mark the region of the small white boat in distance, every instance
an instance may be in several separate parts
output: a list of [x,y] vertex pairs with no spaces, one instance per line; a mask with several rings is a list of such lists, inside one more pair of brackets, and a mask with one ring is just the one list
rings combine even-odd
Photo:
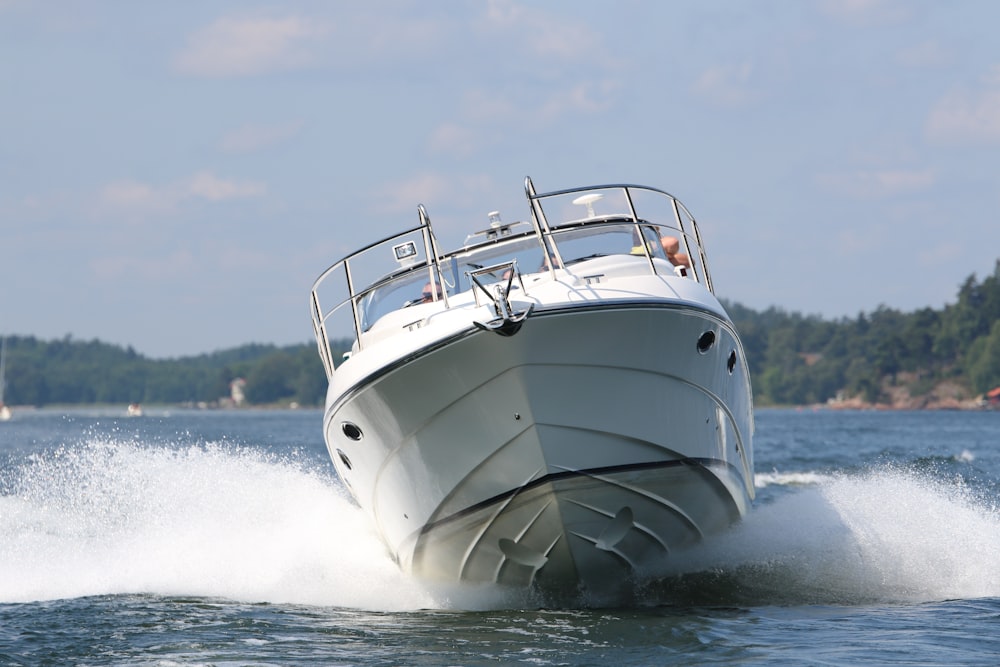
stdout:
[[6,339],[5,337],[0,340],[0,421],[10,421],[13,415],[9,407],[4,403],[6,364]]
[[[716,298],[696,221],[679,201],[665,191],[634,185],[606,185],[537,194],[530,179],[525,180],[530,220],[507,224],[491,213],[490,224],[453,251],[441,253],[426,209],[418,205],[418,225],[358,250],[321,273],[310,294],[314,329],[329,382],[324,418],[324,437],[339,475],[374,524],[402,570],[435,580],[491,583],[556,591],[605,591],[667,566],[671,554],[727,528],[749,510],[754,494],[752,394],[743,347],[729,316]],[[332,341],[340,335],[353,337],[353,346],[336,367]]]
[[144,413],[141,404],[137,403],[130,403],[127,407],[127,411],[126,413],[128,417],[141,417]]

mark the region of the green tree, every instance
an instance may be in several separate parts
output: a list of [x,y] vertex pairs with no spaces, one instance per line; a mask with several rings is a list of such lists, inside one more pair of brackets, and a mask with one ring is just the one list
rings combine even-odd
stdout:
[[289,399],[295,395],[295,390],[292,385],[289,369],[293,367],[293,357],[286,352],[276,352],[265,357],[252,367],[246,378],[246,396],[248,401],[255,404],[263,404],[272,403],[282,400]]
[[976,339],[969,347],[967,352],[964,356],[963,365],[975,392],[983,393],[995,387],[1000,386],[1000,320],[993,324],[990,334]]

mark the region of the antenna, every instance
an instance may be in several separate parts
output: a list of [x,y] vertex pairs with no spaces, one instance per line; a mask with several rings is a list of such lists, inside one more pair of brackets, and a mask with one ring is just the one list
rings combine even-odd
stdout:
[[603,198],[603,194],[599,193],[590,193],[578,197],[572,201],[573,204],[586,206],[588,217],[595,217],[595,213],[593,208],[593,204]]

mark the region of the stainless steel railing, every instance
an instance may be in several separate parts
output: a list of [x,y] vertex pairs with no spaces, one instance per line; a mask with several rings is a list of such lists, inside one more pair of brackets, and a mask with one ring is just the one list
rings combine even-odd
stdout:
[[[398,281],[415,281],[421,271],[426,271],[432,301],[443,300],[445,308],[450,308],[448,289],[458,285],[459,277],[452,274],[450,284],[446,273],[457,271],[457,256],[467,256],[480,248],[491,251],[513,241],[523,243],[534,238],[543,253],[545,269],[553,275],[574,259],[562,256],[568,245],[565,240],[583,234],[594,234],[606,229],[634,225],[634,238],[640,239],[631,252],[644,255],[653,274],[667,274],[654,260],[664,256],[647,238],[645,230],[656,230],[657,236],[674,235],[690,261],[689,277],[714,293],[705,250],[696,221],[680,201],[667,192],[644,186],[622,184],[582,187],[537,194],[530,178],[525,179],[525,189],[531,213],[531,226],[509,236],[495,235],[491,238],[446,254],[440,252],[430,219],[423,205],[418,206],[418,225],[370,244],[348,255],[325,270],[314,282],[310,297],[312,321],[321,359],[328,377],[332,377],[336,366],[330,342],[330,321],[350,303],[350,322],[359,350],[363,345],[363,333],[371,323],[365,321],[362,302],[372,299],[384,288]],[[322,296],[335,276],[340,276],[339,288],[332,290],[332,297]],[[586,215],[574,217],[574,207],[586,207]],[[385,257],[394,258],[398,266],[386,265]],[[369,262],[381,268],[370,269]],[[596,209],[604,206],[600,215]]]

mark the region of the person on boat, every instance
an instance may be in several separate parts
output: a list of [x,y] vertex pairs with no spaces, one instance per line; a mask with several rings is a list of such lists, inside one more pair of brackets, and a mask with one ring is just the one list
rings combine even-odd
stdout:
[[[690,258],[687,253],[679,252],[680,248],[680,243],[678,238],[670,235],[659,236],[659,241],[665,255],[672,265],[691,269]],[[644,234],[646,237],[645,241],[646,247],[651,254],[656,254],[654,253],[656,233],[652,228],[647,228]],[[633,233],[633,243],[632,254],[644,254],[643,242],[640,238],[640,233],[636,229]]]
[[690,258],[686,253],[679,252],[680,247],[678,238],[671,236],[663,236],[660,240],[663,249],[669,261],[675,266],[691,267]]
[[437,298],[439,299],[443,298],[443,293],[441,284],[437,283],[432,287],[431,283],[429,282],[425,284],[422,290],[420,303],[429,303],[435,300],[433,297],[435,290],[437,293]]

